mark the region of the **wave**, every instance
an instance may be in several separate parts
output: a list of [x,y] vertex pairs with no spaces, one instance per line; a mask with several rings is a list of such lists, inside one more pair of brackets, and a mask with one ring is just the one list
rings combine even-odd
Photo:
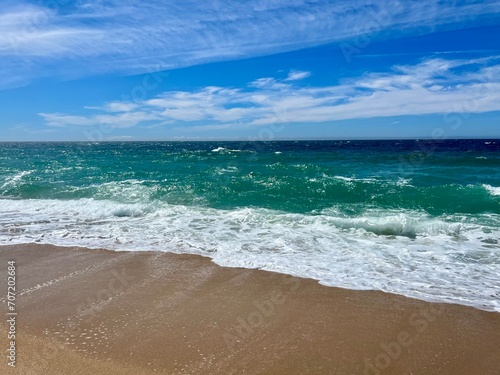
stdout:
[[16,187],[21,181],[24,177],[30,175],[35,170],[31,170],[27,171],[22,171],[17,173],[13,176],[7,178],[0,188],[0,189]]
[[412,217],[406,214],[398,213],[400,214],[355,218],[332,218],[328,220],[338,228],[347,229],[361,229],[367,232],[373,233],[377,235],[392,236],[402,236],[414,239],[418,236],[426,237],[427,236],[436,236],[442,234],[453,236],[459,235],[463,227],[463,223],[448,223],[441,220],[428,218],[423,215],[420,217]]
[[496,187],[486,184],[481,185],[492,195],[495,196],[500,196],[500,187]]
[[[54,171],[54,168],[36,172],[30,170],[10,172],[0,175],[0,197],[15,197],[19,199],[68,199],[94,198],[100,200],[108,199],[125,203],[148,203],[159,201],[175,204],[206,204],[216,208],[236,208],[242,205],[257,206],[286,211],[305,213],[337,205],[359,204],[366,207],[372,205],[388,208],[422,209],[436,215],[455,212],[474,214],[489,212],[500,214],[498,202],[499,191],[495,177],[486,181],[492,184],[470,183],[466,180],[459,182],[428,174],[423,176],[395,176],[389,173],[371,174],[326,173],[325,169],[309,163],[286,163],[271,159],[256,167],[251,163],[247,164],[235,162],[228,156],[229,161],[221,163],[217,160],[202,162],[172,162],[161,166],[151,165],[149,171],[141,171],[139,167],[134,173],[127,169],[104,175],[94,166],[80,166],[81,170]],[[443,179],[437,185],[435,179]]]
[[221,153],[228,153],[239,152],[252,153],[256,153],[255,151],[251,150],[230,149],[224,147],[218,147],[214,149],[212,149],[212,152]]
[[376,178],[372,177],[364,178],[349,177],[336,175],[332,177],[325,174],[321,175],[325,179],[336,180],[341,181],[351,186],[355,183],[378,184],[385,184],[401,186],[411,186],[412,178],[407,178],[399,177],[395,180],[385,180],[380,178]]
[[[343,181],[350,182],[366,182],[368,183],[380,181],[374,178],[359,178],[340,176],[333,176],[331,178]],[[329,176],[325,175],[322,176],[325,178],[329,178]]]
[[164,202],[136,203],[119,203],[114,201],[87,198],[71,200],[12,200],[0,199],[0,244],[31,243],[48,243],[63,246],[79,246],[134,251],[151,250],[208,255],[217,263],[224,266],[264,269],[319,280],[322,284],[353,289],[375,289],[427,300],[459,303],[493,311],[500,311],[497,288],[500,269],[500,216],[493,214],[468,216],[462,215],[433,217],[422,211],[408,210],[366,209],[350,216],[334,208],[326,209],[314,214],[289,213],[270,209],[245,207],[225,210],[199,206],[171,205]]

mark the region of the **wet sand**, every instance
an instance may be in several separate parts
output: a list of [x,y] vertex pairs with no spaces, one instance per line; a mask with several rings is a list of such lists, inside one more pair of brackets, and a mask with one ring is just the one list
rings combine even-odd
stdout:
[[[35,245],[0,246],[0,278],[4,284],[0,297],[5,318],[0,326],[0,347],[3,353],[0,374],[93,374],[225,374],[313,375],[398,374],[419,375],[444,374],[497,375],[500,367],[500,314],[457,305],[430,303],[376,291],[354,291],[322,286],[315,281],[263,271],[220,267],[204,257],[152,252],[119,252]],[[7,366],[8,341],[7,336],[6,274],[8,260],[15,260],[17,268],[16,369]]]

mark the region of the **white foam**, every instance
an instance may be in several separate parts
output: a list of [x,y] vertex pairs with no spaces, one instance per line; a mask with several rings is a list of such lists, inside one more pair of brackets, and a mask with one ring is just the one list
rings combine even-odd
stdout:
[[236,149],[228,149],[223,147],[220,147],[213,149],[212,152],[242,152],[242,150]]
[[406,179],[401,177],[400,176],[396,182],[396,185],[399,186],[411,186],[410,182],[411,184],[412,179]]
[[35,242],[67,246],[79,246],[137,251],[152,250],[199,254],[212,257],[219,265],[263,269],[319,280],[322,284],[353,289],[377,289],[422,299],[458,303],[500,312],[498,275],[500,271],[500,216],[492,214],[471,218],[460,216],[433,218],[420,211],[369,210],[357,217],[349,217],[334,209],[325,210],[316,215],[294,214],[258,208],[245,208],[230,210],[221,210],[205,207],[170,205],[160,202],[148,204],[122,204],[106,200],[85,199],[64,201],[56,200],[4,200],[0,201],[0,244],[28,243]]
[[221,147],[217,147],[217,148],[211,150],[212,152],[225,153],[241,152],[246,153],[256,153],[256,151],[250,150],[229,149],[227,148]]
[[[333,176],[333,179],[335,179],[350,182],[358,181],[363,182],[372,182],[377,180],[375,179],[370,179],[372,178],[366,179],[360,179],[352,177],[338,176]],[[325,175],[323,175],[323,177],[328,177]]]
[[332,177],[325,174],[321,176],[326,179],[330,179],[342,181],[347,185],[352,186],[356,182],[371,184],[375,184],[380,183],[399,186],[410,186],[411,179],[407,179],[400,177],[396,181],[392,180],[383,180],[385,179],[371,177],[367,178],[363,178],[349,177],[337,175]]
[[17,173],[13,176],[9,178],[7,178],[3,185],[0,188],[1,189],[3,189],[7,187],[15,187],[23,178],[24,177],[32,173],[34,171],[32,170],[28,171],[24,171]]
[[500,187],[496,187],[486,184],[481,185],[492,195],[496,196],[500,196]]

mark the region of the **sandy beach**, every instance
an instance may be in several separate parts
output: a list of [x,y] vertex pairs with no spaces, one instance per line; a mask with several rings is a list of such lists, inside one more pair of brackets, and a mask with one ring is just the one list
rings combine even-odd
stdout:
[[[347,290],[322,286],[314,281],[258,270],[223,268],[204,257],[155,252],[120,252],[36,245],[18,245],[0,247],[0,278],[6,282],[7,262],[15,259],[17,276],[16,325],[16,368],[11,368],[4,354],[0,374],[270,374],[354,375],[359,374],[448,374],[497,375],[500,362],[500,315],[459,305],[430,303],[381,292]],[[1,326],[0,344],[5,354],[9,348],[7,317]],[[1,298],[3,312],[7,311],[5,292]]]

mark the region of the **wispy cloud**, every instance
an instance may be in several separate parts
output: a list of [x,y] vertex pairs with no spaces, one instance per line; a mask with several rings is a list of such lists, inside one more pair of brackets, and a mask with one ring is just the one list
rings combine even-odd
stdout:
[[42,113],[38,114],[45,120],[46,125],[54,127],[81,127],[106,126],[110,128],[129,128],[145,122],[162,119],[159,115],[152,112],[149,113],[137,111],[138,112],[128,112],[116,114],[101,114],[93,116],[81,116],[67,115],[59,113]]
[[395,66],[388,72],[375,72],[346,80],[337,85],[320,87],[300,86],[297,80],[290,80],[290,76],[281,80],[269,77],[250,82],[245,88],[234,88],[210,86],[194,91],[167,91],[152,99],[133,102],[112,102],[91,109],[101,113],[85,116],[73,116],[57,113],[40,113],[48,126],[71,126],[84,127],[104,124],[113,128],[131,127],[148,123],[161,123],[178,128],[185,127],[193,131],[233,129],[282,123],[317,123],[351,119],[448,113],[480,113],[500,110],[500,56],[481,59],[461,60],[428,59],[415,65]]
[[[205,2],[190,0],[181,2],[158,0],[143,1],[139,0],[91,0],[75,2],[39,2],[37,6],[26,0],[6,3],[0,15],[0,60],[9,67],[0,78],[16,76],[26,79],[41,75],[61,74],[71,76],[110,72],[129,74],[146,72],[160,65],[165,69],[192,65],[212,61],[248,57],[286,51],[349,39],[361,35],[369,36],[384,30],[421,33],[441,27],[453,27],[461,22],[500,12],[500,2],[492,0],[479,2],[468,0],[459,2],[409,1],[384,2],[373,0],[341,0],[334,2],[299,0],[262,0],[247,2],[223,0]],[[292,72],[288,80],[304,78],[305,72]]]
[[285,81],[295,81],[304,79],[310,76],[311,74],[310,72],[304,71],[298,71],[292,70],[294,71],[291,71]]
[[56,58],[68,53],[74,54],[73,48],[79,47],[81,54],[98,50],[105,33],[103,29],[83,25],[61,22],[62,17],[58,12],[59,8],[46,8],[29,4],[24,4],[22,2],[11,9],[1,9],[6,13],[0,14],[0,56],[7,58],[21,57],[27,59],[37,57]]

